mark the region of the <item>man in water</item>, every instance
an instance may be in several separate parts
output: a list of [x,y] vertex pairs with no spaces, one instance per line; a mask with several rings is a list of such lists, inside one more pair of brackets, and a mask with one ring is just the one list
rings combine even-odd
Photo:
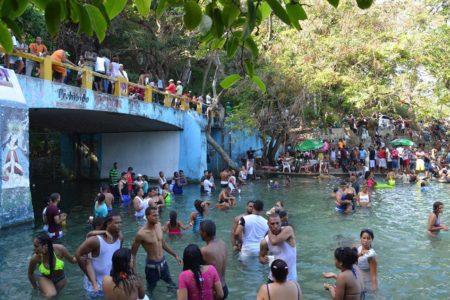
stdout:
[[230,175],[229,170],[225,168],[220,173],[220,185],[223,189],[224,188],[228,186],[228,180]]
[[214,222],[210,220],[206,220],[200,223],[200,235],[202,240],[206,242],[206,246],[202,247],[201,251],[205,265],[213,265],[216,269],[220,276],[221,282],[223,288],[224,296],[222,299],[226,299],[228,294],[228,288],[225,281],[225,274],[227,262],[227,248],[225,243],[223,240],[215,238],[216,234],[216,226]]
[[[272,213],[269,217],[268,222],[269,230],[267,235],[261,240],[260,244],[259,261],[263,264],[271,263],[273,260],[269,259],[268,253],[270,253],[274,256],[273,259],[282,259],[287,263],[288,269],[288,273],[287,280],[292,281],[297,281],[296,262],[296,244],[294,232],[292,226],[282,227],[280,216],[276,213]],[[272,272],[269,272],[269,283],[273,282]]]
[[136,255],[140,245],[142,245],[147,254],[145,271],[147,283],[147,288],[151,297],[157,283],[161,279],[167,283],[169,288],[176,290],[176,286],[170,275],[168,264],[164,256],[164,250],[174,257],[179,265],[181,265],[182,261],[166,243],[163,237],[163,233],[159,219],[158,209],[152,207],[148,207],[145,212],[147,222],[136,234],[131,250],[133,258],[133,267],[136,271]]
[[237,227],[235,231],[235,235],[242,238],[241,256],[241,260],[246,260],[246,257],[258,256],[259,252],[259,245],[261,240],[264,236],[268,230],[267,220],[261,216],[263,212],[264,206],[263,201],[257,200],[254,202],[252,214],[242,217],[241,218]]
[[[75,255],[80,268],[84,273],[84,287],[89,297],[103,297],[103,289],[102,287],[103,277],[110,274],[112,263],[112,257],[115,251],[121,247],[123,237],[121,232],[122,222],[121,217],[117,215],[110,215],[105,219],[106,231],[105,235],[98,235],[87,238],[78,248]],[[87,270],[87,260],[85,259],[89,253],[92,255],[91,262],[91,266],[95,273],[93,274]]]
[[254,202],[255,201],[251,200],[247,202],[246,209],[245,213],[239,215],[234,218],[233,226],[232,229],[231,234],[231,238],[233,249],[233,250],[238,251],[240,250],[242,245],[242,241],[241,237],[235,234],[236,229],[239,224],[240,219],[245,216],[252,214],[253,210]]
[[118,183],[120,179],[118,169],[118,163],[116,162],[114,162],[112,167],[109,172],[110,187],[112,192],[114,195],[118,195],[118,190],[117,192],[118,184]]
[[231,194],[231,188],[229,187],[224,188],[219,195],[219,207],[222,208],[227,208],[232,207],[236,205],[236,199]]

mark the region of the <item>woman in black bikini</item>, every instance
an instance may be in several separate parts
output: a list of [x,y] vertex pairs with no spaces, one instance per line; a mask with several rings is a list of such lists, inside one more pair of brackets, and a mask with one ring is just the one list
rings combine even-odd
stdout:
[[365,295],[364,283],[359,269],[355,265],[358,259],[358,253],[356,248],[344,247],[340,247],[335,250],[335,266],[342,271],[337,275],[333,273],[324,273],[322,277],[336,279],[336,286],[326,283],[324,284],[324,288],[330,292],[332,299],[347,300],[359,300],[364,299]]
[[271,283],[264,284],[260,288],[257,295],[257,300],[274,300],[278,299],[289,300],[301,300],[301,291],[300,286],[297,282],[291,281],[286,280],[288,273],[288,267],[285,261],[279,259],[275,259],[271,265],[271,269],[273,277],[275,281]]

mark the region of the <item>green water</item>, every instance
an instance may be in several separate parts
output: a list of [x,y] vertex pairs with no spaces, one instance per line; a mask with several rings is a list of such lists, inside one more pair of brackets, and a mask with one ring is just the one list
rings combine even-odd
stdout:
[[[375,234],[374,247],[378,255],[379,292],[368,299],[448,299],[450,295],[448,283],[450,279],[450,255],[449,251],[450,233],[444,232],[436,239],[429,238],[425,232],[427,217],[434,201],[441,200],[449,210],[448,196],[450,185],[434,183],[428,193],[421,193],[417,186],[398,186],[394,189],[382,189],[374,193],[374,202],[371,210],[360,210],[352,215],[337,215],[334,211],[334,201],[329,195],[334,183],[319,183],[311,179],[293,179],[291,188],[269,191],[266,186],[268,181],[252,183],[242,188],[237,207],[229,211],[210,210],[207,216],[217,223],[217,235],[230,245],[230,230],[233,218],[242,212],[248,199],[262,199],[268,209],[277,200],[284,200],[297,237],[297,268],[304,299],[329,299],[328,292],[323,290],[322,272],[329,271],[337,272],[334,266],[333,251],[338,246],[357,243],[361,228],[372,228]],[[72,254],[83,240],[88,230],[84,224],[91,212],[92,198],[98,188],[97,184],[61,185],[37,184],[33,191],[37,221],[37,229],[31,229],[29,225],[17,227],[0,231],[0,263],[1,267],[0,299],[40,299],[37,293],[33,292],[27,279],[27,266],[33,250],[32,239],[39,231],[43,196],[57,190],[62,194],[61,209],[69,213],[66,235],[61,241]],[[257,289],[267,276],[267,268],[258,264],[243,267],[229,247],[229,259],[226,278],[230,291],[229,299],[255,299]],[[78,266],[66,263],[68,284],[57,299],[83,299],[82,274]],[[186,223],[194,202],[199,194],[197,185],[185,188],[185,195],[174,198],[173,208],[177,210],[179,218]],[[129,248],[139,225],[131,212],[118,208],[114,208],[123,216],[124,245]],[[191,242],[203,244],[190,230],[181,239],[168,241],[180,257],[185,246]],[[174,299],[174,294],[168,293],[164,283],[160,282],[155,292],[155,299]],[[181,270],[172,257],[168,256],[172,278],[176,281]],[[145,253],[141,248],[138,254],[138,274],[144,278],[144,267]],[[449,224],[449,211],[443,210],[442,223]],[[169,209],[165,209],[161,218],[165,222],[168,218]]]

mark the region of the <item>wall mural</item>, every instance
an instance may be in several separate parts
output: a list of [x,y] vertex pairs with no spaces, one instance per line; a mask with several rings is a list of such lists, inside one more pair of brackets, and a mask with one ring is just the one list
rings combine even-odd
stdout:
[[15,73],[11,70],[0,67],[0,169],[1,173],[0,188],[0,228],[4,226],[32,220],[33,218],[33,211],[31,199],[29,175],[29,126],[28,109],[20,86]]

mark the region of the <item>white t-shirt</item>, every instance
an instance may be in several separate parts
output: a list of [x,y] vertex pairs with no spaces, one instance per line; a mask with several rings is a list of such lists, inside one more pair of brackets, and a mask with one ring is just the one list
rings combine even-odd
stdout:
[[98,72],[102,73],[106,73],[105,65],[106,59],[103,57],[97,57],[95,65],[95,71]]
[[[260,245],[261,240],[263,239],[268,230],[267,220],[263,217],[259,215],[252,214],[243,217],[240,221],[240,225],[244,226],[243,238],[242,236],[243,244],[241,250],[242,254],[251,256],[254,255],[259,255]],[[243,218],[244,222],[241,222]]]
[[206,178],[203,182],[204,191],[208,193],[210,193],[212,188],[215,185],[212,183],[207,179]]

